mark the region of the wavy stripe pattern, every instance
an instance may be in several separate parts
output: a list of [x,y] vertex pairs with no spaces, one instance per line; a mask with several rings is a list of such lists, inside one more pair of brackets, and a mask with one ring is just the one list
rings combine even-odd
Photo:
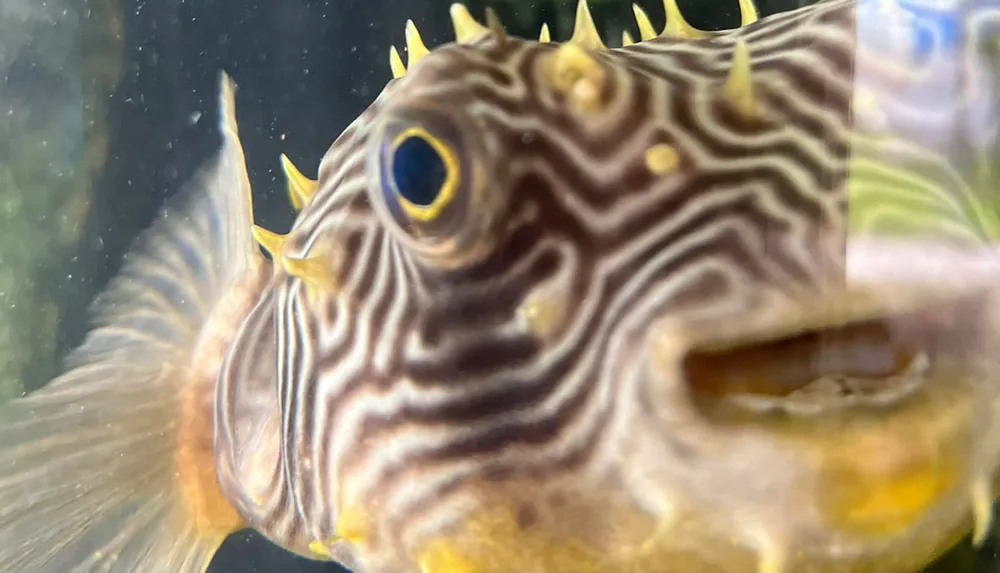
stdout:
[[[280,461],[253,511],[274,539],[326,539],[336,534],[338,518],[358,503],[378,518],[365,558],[370,566],[459,521],[479,502],[473,483],[520,478],[543,481],[611,472],[632,411],[643,337],[657,317],[739,312],[773,298],[804,297],[842,281],[847,223],[847,183],[854,140],[855,65],[859,62],[855,1],[829,0],[733,31],[707,33],[700,40],[661,38],[591,54],[608,76],[599,111],[581,114],[571,110],[546,78],[546,66],[560,46],[486,35],[473,42],[439,47],[387,87],[378,98],[333,144],[320,166],[319,190],[297,221],[285,248],[289,256],[305,257],[332,246],[339,252],[337,288],[320,292],[301,278],[281,273],[230,354],[229,377],[265,367],[259,357],[272,355],[277,365],[269,416],[274,416]],[[371,159],[385,118],[441,113],[463,140],[462,159],[486,173],[463,190],[477,219],[488,209],[488,250],[473,262],[446,269],[428,263],[399,233],[380,206],[379,175]],[[748,118],[726,100],[724,87],[739,42],[748,48],[757,116]],[[675,169],[657,174],[648,168],[645,153],[654,145],[668,145],[678,159]],[[538,299],[560,310],[543,334],[525,316],[525,306]],[[678,436],[678,447],[698,448]]]

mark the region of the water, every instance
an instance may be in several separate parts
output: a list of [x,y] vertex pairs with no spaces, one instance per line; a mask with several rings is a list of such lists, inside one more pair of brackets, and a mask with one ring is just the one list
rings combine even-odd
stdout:
[[[284,152],[310,177],[332,139],[373,99],[389,76],[387,51],[390,41],[401,47],[405,19],[415,19],[428,46],[452,40],[446,0],[290,0],[270,2],[91,0],[82,4],[65,0],[3,0],[0,11],[0,134],[0,175],[0,243],[22,247],[0,249],[0,323],[1,370],[0,389],[7,397],[16,392],[15,379],[34,387],[54,374],[54,358],[79,342],[86,329],[85,306],[116,271],[131,240],[148,224],[159,207],[216,147],[218,71],[227,70],[239,86],[239,118],[254,194],[256,220],[266,228],[282,231],[290,225],[294,214],[287,202],[278,156]],[[231,536],[215,559],[211,572],[279,571],[294,573],[342,571],[339,567],[293,557],[249,532]],[[533,34],[545,18],[558,38],[569,36],[571,5],[509,0],[493,4],[516,33]],[[964,544],[943,560],[933,571],[993,571],[998,565],[995,539],[977,553]],[[714,1],[680,3],[689,21],[700,27],[733,27],[738,20],[735,5],[722,11]],[[606,38],[619,38],[622,25],[632,27],[630,9],[625,1],[604,0],[591,5]],[[804,4],[797,0],[758,1],[762,15]],[[654,22],[662,22],[662,11],[656,2],[642,2]],[[469,8],[481,15],[484,2],[472,2]],[[17,149],[33,152],[13,161]],[[14,231],[11,223],[28,223]],[[33,160],[42,167],[24,167]]]

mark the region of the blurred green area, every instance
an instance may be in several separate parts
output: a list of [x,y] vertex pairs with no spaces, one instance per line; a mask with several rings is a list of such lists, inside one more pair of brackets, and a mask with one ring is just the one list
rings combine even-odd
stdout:
[[[942,126],[942,132],[934,135],[937,145],[911,137],[902,130],[867,130],[857,133],[852,144],[848,188],[848,205],[852,232],[910,236],[917,235],[959,240],[971,245],[1000,242],[1000,136],[997,132],[1000,112],[1000,44],[991,33],[978,38],[969,33],[966,59],[953,62],[954,67],[977,65],[977,70],[964,69],[954,77],[928,76],[922,89],[930,93],[951,93],[951,97],[931,98],[920,103],[936,107],[927,114],[938,116],[950,108],[963,110],[967,115],[955,114],[952,126]],[[955,86],[939,89],[953,77],[968,83],[959,96]],[[887,97],[912,97],[915,105],[919,96],[893,91]],[[979,140],[972,132],[991,135]],[[968,77],[976,71],[983,72],[974,79]],[[855,101],[855,119],[861,106]]]
[[970,151],[956,158],[948,158],[913,143],[892,138],[856,136],[849,165],[848,190],[849,225],[852,233],[932,238],[960,243],[969,246],[1000,242],[1000,171],[993,171],[995,149]]
[[89,208],[91,182],[105,162],[107,150],[106,102],[120,75],[122,52],[121,14],[118,0],[93,0],[83,3],[70,0],[5,0],[0,3],[0,231],[0,401],[20,393],[24,382],[46,380],[58,372],[57,339],[61,292],[72,284],[72,277],[66,275],[67,261],[77,246]]

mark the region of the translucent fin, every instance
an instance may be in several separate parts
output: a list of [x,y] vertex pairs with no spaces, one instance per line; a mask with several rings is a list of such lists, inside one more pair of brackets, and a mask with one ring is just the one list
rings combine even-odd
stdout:
[[216,160],[197,175],[191,186],[170,204],[127,256],[122,272],[99,299],[95,309],[95,328],[69,358],[68,370],[41,390],[0,407],[0,571],[43,573],[202,573],[225,536],[243,524],[218,489],[212,453],[211,407],[215,381],[207,364],[218,358],[201,340],[212,336],[209,315],[241,273],[262,259],[250,236],[252,211],[243,154],[237,134],[232,83],[223,75],[221,102],[223,146]]

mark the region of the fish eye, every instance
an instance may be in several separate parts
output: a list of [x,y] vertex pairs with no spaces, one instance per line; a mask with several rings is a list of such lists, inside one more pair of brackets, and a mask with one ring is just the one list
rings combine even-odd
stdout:
[[473,264],[491,253],[504,226],[504,218],[508,212],[507,171],[498,167],[503,143],[484,136],[477,120],[428,102],[403,100],[382,110],[368,138],[365,168],[368,197],[378,221],[395,241],[424,264],[441,270],[455,269]]
[[502,193],[495,192],[499,185],[495,179],[486,180],[485,174],[496,172],[490,166],[481,140],[476,137],[472,124],[433,107],[407,105],[385,111],[371,135],[367,164],[369,197],[382,222],[394,237],[428,264],[440,268],[454,268],[468,263],[488,250],[492,229],[503,212]]
[[391,194],[387,199],[398,204],[407,217],[418,222],[434,221],[453,199],[461,176],[459,163],[453,150],[444,142],[421,127],[411,127],[404,130],[392,141],[389,161],[390,165],[383,176],[392,179],[383,183],[383,188]]

